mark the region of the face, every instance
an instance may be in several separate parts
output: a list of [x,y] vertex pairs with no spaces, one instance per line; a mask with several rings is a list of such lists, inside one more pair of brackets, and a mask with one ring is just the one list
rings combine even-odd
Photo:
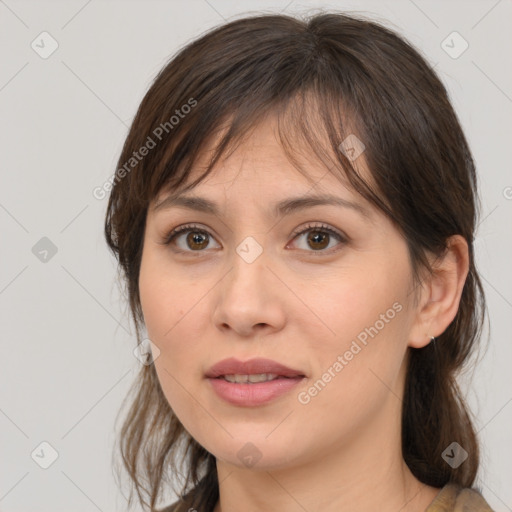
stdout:
[[[163,192],[148,209],[139,284],[142,309],[149,338],[160,352],[154,363],[164,395],[187,432],[218,459],[243,468],[256,459],[259,467],[276,468],[305,462],[334,452],[392,416],[399,422],[398,399],[390,400],[391,393],[400,396],[409,331],[414,320],[411,272],[406,242],[390,221],[317,162],[308,162],[307,171],[315,183],[314,187],[287,159],[275,136],[275,123],[266,121],[204,180],[185,195],[204,198],[217,206],[216,212],[193,208],[193,203],[160,203],[170,195]],[[230,357],[243,362],[264,357],[296,371],[297,378],[285,377],[266,383],[229,383],[222,377],[215,379],[205,377],[213,365]],[[292,203],[278,211],[278,203],[314,195],[330,195],[338,199],[337,204]],[[182,227],[186,229],[173,235],[172,231]]]

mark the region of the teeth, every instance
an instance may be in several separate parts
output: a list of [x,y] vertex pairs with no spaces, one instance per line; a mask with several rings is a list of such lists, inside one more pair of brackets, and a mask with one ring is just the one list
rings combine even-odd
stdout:
[[224,375],[223,378],[227,381],[233,383],[253,383],[264,382],[276,379],[278,376],[277,374],[265,373],[260,374],[256,374],[246,375],[239,374],[229,375]]

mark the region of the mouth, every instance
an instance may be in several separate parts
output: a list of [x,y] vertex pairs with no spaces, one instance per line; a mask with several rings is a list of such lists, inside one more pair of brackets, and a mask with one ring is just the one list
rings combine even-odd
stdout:
[[221,361],[212,366],[205,374],[206,378],[217,378],[222,377],[231,382],[245,383],[250,382],[252,383],[273,380],[277,378],[287,378],[306,377],[302,371],[291,368],[273,360],[261,358],[252,359],[244,362],[234,358],[230,358]]
[[213,366],[205,375],[217,395],[225,401],[233,405],[248,407],[262,405],[274,400],[286,393],[303,381],[307,377],[304,373],[268,359],[255,359],[243,362],[232,358],[220,362]]
[[219,379],[223,379],[228,382],[240,384],[252,384],[273,381],[279,379],[290,379],[302,377],[303,376],[289,377],[285,376],[271,373],[262,373],[260,374],[238,374],[222,375],[216,378]]

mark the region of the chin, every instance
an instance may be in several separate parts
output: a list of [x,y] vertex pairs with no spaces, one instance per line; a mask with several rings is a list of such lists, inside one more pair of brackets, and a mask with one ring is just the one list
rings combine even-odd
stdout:
[[[237,436],[227,442],[224,438],[222,445],[211,445],[212,441],[210,437],[209,446],[204,447],[215,456],[217,460],[236,467],[239,469],[257,470],[272,470],[283,469],[290,466],[291,462],[290,457],[292,446],[288,446],[282,439],[277,438],[271,441],[265,438],[268,434],[268,430],[258,435],[253,434],[250,436]],[[294,448],[296,454],[297,452],[297,445]]]

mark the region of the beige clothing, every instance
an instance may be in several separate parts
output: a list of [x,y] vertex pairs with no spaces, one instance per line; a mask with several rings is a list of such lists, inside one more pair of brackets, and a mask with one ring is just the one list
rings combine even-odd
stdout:
[[478,490],[470,488],[463,488],[456,484],[448,484],[444,486],[425,512],[494,512],[492,510]]

